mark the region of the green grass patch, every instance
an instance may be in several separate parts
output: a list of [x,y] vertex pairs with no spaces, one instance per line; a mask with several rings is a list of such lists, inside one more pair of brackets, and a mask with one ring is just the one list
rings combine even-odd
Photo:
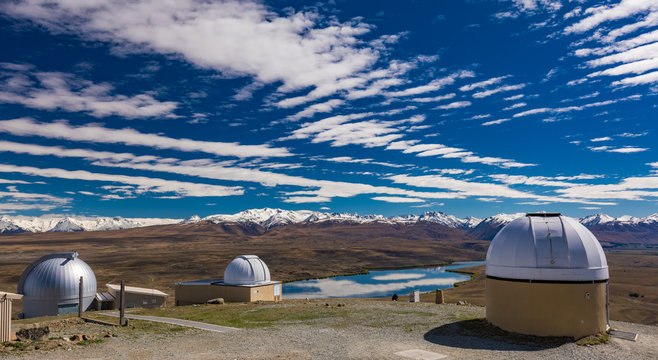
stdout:
[[296,306],[286,306],[279,304],[270,305],[248,304],[227,304],[220,306],[214,305],[180,306],[172,308],[141,310],[137,313],[145,315],[176,318],[226,326],[242,328],[251,328],[268,327],[277,324],[282,324],[312,321],[316,319],[344,317],[351,311],[344,308],[328,307],[318,303],[300,304]]
[[591,346],[596,345],[607,344],[609,341],[609,334],[605,333],[601,333],[593,335],[580,339],[576,342],[577,345],[586,346]]
[[104,340],[102,339],[90,339],[88,340],[83,340],[76,343],[77,345],[82,346],[86,346],[94,344],[98,344],[103,343]]
[[25,350],[26,348],[26,344],[22,342],[3,342],[2,345],[16,350]]

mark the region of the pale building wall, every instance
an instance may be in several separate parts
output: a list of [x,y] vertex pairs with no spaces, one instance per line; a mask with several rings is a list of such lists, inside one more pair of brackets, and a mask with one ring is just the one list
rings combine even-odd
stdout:
[[[125,304],[126,308],[154,308],[161,307],[165,305],[166,297],[162,296],[146,294],[133,293],[126,291],[125,294]],[[108,287],[108,291],[115,297],[114,306],[115,309],[118,309],[120,305],[120,292]]]
[[279,290],[279,296],[274,296],[274,290],[276,285],[280,288],[282,284],[271,284],[260,286],[249,287],[245,286],[215,285],[206,284],[202,285],[189,285],[179,284],[175,286],[175,304],[180,306],[185,305],[204,303],[211,299],[222,298],[227,302],[242,302],[265,301],[281,301],[281,294]]
[[547,336],[568,336],[579,338],[597,333],[606,331],[607,320],[606,303],[606,283],[536,283],[502,280],[487,278],[485,291],[486,299],[486,317],[489,322],[507,331],[530,335]]
[[11,326],[12,306],[12,302],[14,299],[18,300],[22,298],[22,295],[17,294],[0,292],[0,342],[9,341],[11,340]]

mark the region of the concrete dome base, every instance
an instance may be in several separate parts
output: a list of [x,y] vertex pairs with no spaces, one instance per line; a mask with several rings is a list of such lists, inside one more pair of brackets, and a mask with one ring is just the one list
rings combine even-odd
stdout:
[[486,283],[486,317],[489,322],[504,330],[517,333],[541,336],[568,336],[576,339],[602,332],[607,331],[606,290],[607,281],[594,283],[542,282],[534,282],[491,278],[487,276]]

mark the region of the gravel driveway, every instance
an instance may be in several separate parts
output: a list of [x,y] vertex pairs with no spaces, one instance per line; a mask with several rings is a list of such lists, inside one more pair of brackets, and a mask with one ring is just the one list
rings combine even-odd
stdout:
[[274,325],[269,327],[224,333],[218,333],[192,329],[169,334],[112,337],[101,344],[51,352],[34,352],[24,354],[24,358],[45,359],[348,359],[410,359],[395,353],[410,350],[421,350],[426,352],[416,352],[427,359],[438,358],[438,354],[446,355],[446,359],[595,359],[654,359],[658,351],[658,327],[618,322],[611,323],[614,328],[640,334],[637,342],[612,338],[609,344],[592,346],[579,346],[573,343],[550,347],[538,348],[507,343],[485,338],[451,334],[434,335],[433,330],[444,325],[484,316],[484,307],[467,306],[355,301],[346,303],[351,315]]

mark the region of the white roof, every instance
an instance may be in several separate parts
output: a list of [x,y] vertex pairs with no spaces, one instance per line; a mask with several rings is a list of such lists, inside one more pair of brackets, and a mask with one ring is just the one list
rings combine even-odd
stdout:
[[95,298],[96,296],[96,300],[101,302],[106,301],[113,301],[117,299],[109,292],[97,292]]
[[[128,293],[138,294],[142,295],[146,295],[161,296],[168,297],[169,295],[161,291],[154,289],[129,286],[125,286],[125,292]],[[120,285],[110,284],[106,284],[107,288],[116,293],[120,292]]]
[[486,264],[486,275],[491,276],[512,279],[562,281],[584,281],[607,280],[609,276],[606,258],[601,245],[593,234],[575,219],[557,214],[530,214],[517,218],[501,229],[492,241],[487,253]]
[[240,255],[233,259],[224,271],[224,284],[229,285],[255,285],[270,282],[270,273],[266,264],[256,255]]

